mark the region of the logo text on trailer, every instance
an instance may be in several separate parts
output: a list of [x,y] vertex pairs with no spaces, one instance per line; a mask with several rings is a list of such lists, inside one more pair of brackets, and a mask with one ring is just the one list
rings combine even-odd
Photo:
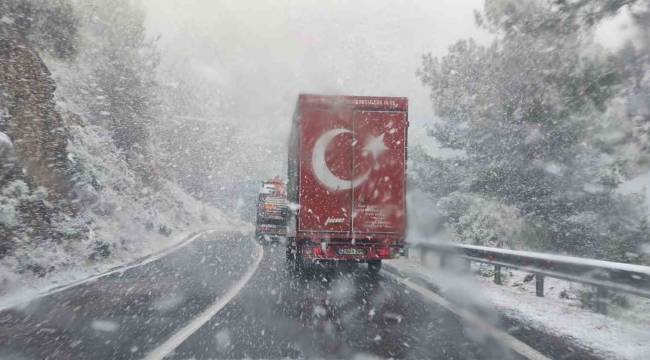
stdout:
[[325,220],[325,225],[331,224],[334,223],[342,223],[344,222],[344,218],[336,218],[328,217],[326,221]]

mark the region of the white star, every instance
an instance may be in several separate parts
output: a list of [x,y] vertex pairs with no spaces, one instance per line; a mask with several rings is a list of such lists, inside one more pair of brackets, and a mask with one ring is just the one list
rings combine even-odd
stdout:
[[367,142],[366,146],[362,149],[368,152],[372,152],[375,159],[376,160],[379,154],[384,151],[389,150],[385,145],[383,141],[383,139],[385,134],[381,134],[379,137],[375,137],[371,136],[371,140]]

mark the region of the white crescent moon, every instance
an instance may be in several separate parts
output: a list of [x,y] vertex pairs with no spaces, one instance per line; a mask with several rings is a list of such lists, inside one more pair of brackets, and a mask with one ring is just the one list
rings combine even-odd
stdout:
[[328,144],[338,135],[344,133],[352,133],[352,131],[345,129],[333,129],[322,134],[320,138],[315,143],[312,154],[312,162],[313,172],[317,179],[327,187],[333,190],[348,190],[356,187],[367,180],[370,174],[370,169],[364,174],[351,181],[342,179],[333,174],[328,167],[325,160],[325,154]]

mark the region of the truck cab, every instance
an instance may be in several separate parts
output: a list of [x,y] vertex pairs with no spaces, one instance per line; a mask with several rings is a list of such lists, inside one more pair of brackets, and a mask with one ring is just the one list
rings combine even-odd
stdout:
[[258,196],[257,205],[256,228],[256,237],[260,242],[267,243],[272,243],[284,241],[287,234],[288,205],[285,182],[281,177],[277,177],[262,182]]

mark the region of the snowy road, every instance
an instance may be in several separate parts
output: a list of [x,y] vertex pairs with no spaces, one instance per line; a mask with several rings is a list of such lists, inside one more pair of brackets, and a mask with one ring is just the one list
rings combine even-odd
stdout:
[[356,356],[369,355],[383,358],[446,359],[518,359],[512,352],[477,333],[471,339],[457,316],[439,307],[432,306],[401,285],[383,276],[372,278],[367,276],[364,264],[347,271],[341,269],[311,273],[295,278],[286,271],[283,248],[267,247],[260,267],[243,292],[170,355],[167,359],[268,358],[352,358]]
[[350,358],[366,355],[384,358],[445,359],[521,359],[519,355],[446,309],[429,301],[385,274],[374,278],[368,276],[364,265],[346,269],[337,268],[294,276],[285,269],[284,250],[278,247],[266,247],[258,267],[259,249],[249,238],[239,235],[209,235],[162,259],[36,300],[20,309],[7,310],[0,313],[0,359],[141,359],[157,349],[213,305],[216,298],[222,297],[253,269],[254,273],[239,293],[196,331],[171,348],[165,359],[264,358]]
[[0,359],[140,359],[199,314],[235,283],[254,261],[255,245],[247,238],[237,235],[208,235],[163,258],[140,267],[133,268],[38,299],[20,309],[7,310],[0,313]]

